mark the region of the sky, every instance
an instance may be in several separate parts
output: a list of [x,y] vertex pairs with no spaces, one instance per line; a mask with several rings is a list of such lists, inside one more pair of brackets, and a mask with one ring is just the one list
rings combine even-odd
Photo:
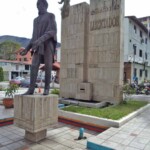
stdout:
[[[38,16],[38,12],[36,6],[36,4],[37,0],[0,0],[0,36],[5,35],[10,35],[22,37],[30,38],[32,37],[33,23],[33,19]],[[135,15],[133,16],[139,17],[150,16],[150,10],[149,6],[150,0],[125,0],[125,16]],[[48,4],[49,2],[48,12],[51,12],[55,14],[57,24],[58,34],[57,33],[58,38],[58,42],[61,42],[61,13],[60,9],[63,6],[57,3],[61,0],[47,0]],[[71,5],[77,4],[83,2],[87,2],[88,4],[90,0],[71,0]]]

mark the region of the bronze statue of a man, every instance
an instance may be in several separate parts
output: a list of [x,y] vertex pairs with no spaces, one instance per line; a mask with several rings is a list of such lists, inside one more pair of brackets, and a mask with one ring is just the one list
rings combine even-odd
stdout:
[[39,65],[42,63],[46,64],[45,65],[45,85],[43,95],[47,95],[49,94],[51,75],[52,65],[54,61],[55,47],[56,49],[57,40],[57,36],[56,38],[57,32],[57,26],[55,20],[55,15],[51,13],[47,12],[48,4],[46,0],[38,0],[37,3],[38,13],[38,17],[34,19],[33,27],[33,31],[32,38],[29,43],[27,47],[20,53],[22,56],[26,55],[31,48],[32,58],[32,60],[30,76],[30,86],[27,92],[22,95],[30,95],[34,94],[35,85],[37,76],[38,75]]

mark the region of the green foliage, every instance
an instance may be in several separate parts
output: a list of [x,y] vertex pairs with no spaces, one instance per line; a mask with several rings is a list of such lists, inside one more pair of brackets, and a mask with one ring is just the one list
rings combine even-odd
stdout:
[[17,86],[19,85],[14,84],[10,84],[8,88],[5,89],[5,97],[12,97],[12,99],[15,93],[16,93],[19,87]]
[[51,92],[51,94],[54,94],[59,95],[60,91],[59,93],[59,89],[53,89]]
[[3,69],[4,68],[0,67],[0,82],[3,81],[4,81],[4,74]]
[[116,120],[120,119],[125,116],[133,112],[146,105],[147,105],[147,102],[143,101],[127,101],[127,103],[126,104],[122,103],[118,105],[115,105],[103,108],[91,108],[76,106],[71,106],[63,108],[63,110],[83,114],[94,116],[104,118]]
[[0,44],[0,59],[14,60],[15,58],[15,54],[13,53],[21,47],[21,45],[20,44],[10,41],[5,41],[1,43]]
[[129,95],[130,94],[135,94],[136,92],[135,88],[134,88],[129,84],[125,84],[123,87],[123,93],[125,93]]
[[0,91],[4,91],[6,90],[2,87],[0,87]]
[[129,84],[124,84],[123,87],[123,89],[122,89],[125,97],[124,100],[125,101],[129,99],[131,99],[126,97],[130,97],[128,96],[136,93],[136,89],[134,88]]

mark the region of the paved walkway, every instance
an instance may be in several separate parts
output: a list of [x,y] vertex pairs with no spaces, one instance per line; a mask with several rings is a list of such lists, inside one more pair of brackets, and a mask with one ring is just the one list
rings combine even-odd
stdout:
[[116,150],[150,150],[150,108],[144,112],[130,121],[126,123],[126,124],[119,128],[110,128],[97,136],[93,137],[88,140],[91,142],[96,143],[99,145],[112,148]]
[[[87,141],[95,143],[103,146],[112,148],[118,150],[150,150],[150,108],[144,112],[130,121],[126,123],[126,124],[119,128],[110,128],[102,133],[93,132],[93,131],[86,130],[84,136],[86,136],[88,140],[74,140],[78,138],[79,134],[79,128],[72,126],[66,124],[60,123],[54,128],[49,129],[48,132],[47,137],[46,139],[42,141],[37,143],[33,143],[25,140],[24,137],[24,130],[16,127],[14,125],[10,125],[2,127],[0,127],[0,150],[85,150],[87,146]],[[100,150],[98,149],[90,149],[93,150]],[[99,149],[102,150],[104,149]]]
[[[47,137],[46,139],[37,143],[33,143],[28,141],[24,139],[24,135],[25,133],[23,129],[18,128],[13,125],[11,125],[3,127],[0,128],[0,150],[85,150],[87,141],[86,139],[84,140],[75,140],[78,138],[79,134],[79,128],[72,126],[60,123],[54,128],[51,128],[48,130]],[[85,134],[84,134],[87,138],[97,135],[97,133],[92,131],[86,130],[85,129]]]

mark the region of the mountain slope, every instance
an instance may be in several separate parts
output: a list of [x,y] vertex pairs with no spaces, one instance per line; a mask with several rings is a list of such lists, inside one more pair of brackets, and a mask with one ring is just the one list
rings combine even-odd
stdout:
[[26,47],[30,40],[30,39],[22,37],[13,36],[7,35],[3,35],[5,36],[0,36],[0,43],[4,42],[5,41],[12,41],[20,44],[22,47]]
[[[5,36],[0,36],[0,43],[1,43],[5,41],[12,41],[20,44],[22,48],[23,47],[26,47],[28,44],[30,40],[30,39],[23,37],[12,36],[8,35],[3,35]],[[62,45],[59,43],[57,43],[57,47],[60,47]]]

